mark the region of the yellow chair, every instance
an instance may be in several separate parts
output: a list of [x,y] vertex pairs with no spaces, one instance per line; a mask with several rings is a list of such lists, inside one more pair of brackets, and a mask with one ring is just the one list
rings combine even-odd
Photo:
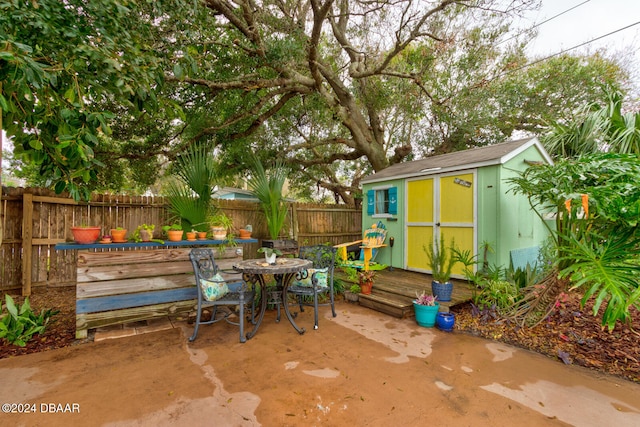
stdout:
[[[378,249],[387,246],[385,243],[387,231],[384,225],[380,221],[371,227],[364,232],[363,239],[333,246],[337,249],[338,264],[342,267],[350,267],[367,271],[374,262]],[[360,250],[360,255],[358,260],[349,260],[347,254],[347,249],[357,245]]]

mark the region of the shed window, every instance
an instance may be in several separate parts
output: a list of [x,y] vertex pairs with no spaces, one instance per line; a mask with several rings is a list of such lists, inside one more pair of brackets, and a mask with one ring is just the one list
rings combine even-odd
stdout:
[[368,215],[393,215],[397,214],[397,187],[390,187],[386,188],[374,189],[368,191]]
[[375,214],[384,214],[389,213],[389,189],[382,190],[375,190]]

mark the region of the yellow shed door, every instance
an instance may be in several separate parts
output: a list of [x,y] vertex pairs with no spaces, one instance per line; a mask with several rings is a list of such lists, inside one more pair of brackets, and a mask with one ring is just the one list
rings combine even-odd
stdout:
[[[476,254],[475,229],[475,175],[472,171],[467,173],[420,179],[407,182],[406,261],[408,270],[431,272],[423,246],[432,243],[434,238],[439,238],[441,232],[448,247],[453,237],[456,246],[462,250],[469,250],[472,254]],[[453,275],[462,275],[463,267],[459,264],[454,267]]]

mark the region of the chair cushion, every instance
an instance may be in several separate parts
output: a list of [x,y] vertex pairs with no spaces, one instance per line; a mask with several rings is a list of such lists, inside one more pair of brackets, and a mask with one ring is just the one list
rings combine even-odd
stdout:
[[317,268],[319,269],[312,268],[307,269],[308,275],[305,279],[299,280],[295,280],[292,285],[295,286],[308,287],[312,287],[312,277],[315,272],[318,282],[318,288],[326,288],[328,285],[328,268]]
[[217,274],[208,279],[200,279],[200,286],[204,299],[208,301],[214,301],[219,299],[229,293],[229,289],[227,284],[223,277],[219,274]]

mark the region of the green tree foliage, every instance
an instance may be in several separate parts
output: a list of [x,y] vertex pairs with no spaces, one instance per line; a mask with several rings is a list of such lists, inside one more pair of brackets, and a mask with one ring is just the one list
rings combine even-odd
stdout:
[[[251,152],[284,159],[292,170],[291,182],[298,188],[324,191],[337,201],[358,204],[360,178],[413,157],[500,142],[516,130],[535,131],[548,117],[572,115],[572,106],[589,98],[598,75],[607,81],[618,78],[618,69],[604,58],[561,58],[521,69],[527,60],[523,53],[526,39],[504,44],[511,17],[537,2],[520,0],[508,4],[495,0],[444,0],[428,3],[412,0],[380,4],[364,2],[261,2],[254,4],[221,0],[196,2],[179,0],[116,2],[112,0],[80,1],[41,0],[32,2],[7,1],[0,3],[0,77],[6,80],[0,101],[7,105],[6,126],[15,139],[18,159],[39,165],[38,173],[58,190],[69,189],[76,196],[90,188],[134,188],[134,181],[144,186],[156,179],[159,164],[173,160],[192,143],[216,147],[226,171],[234,174],[249,169]],[[99,178],[95,171],[108,161],[115,161],[112,173]]]
[[603,85],[602,90],[606,103],[597,102],[585,103],[581,114],[572,121],[554,121],[550,131],[542,140],[551,154],[557,157],[575,157],[579,155],[603,151],[640,155],[640,112],[623,112],[623,95],[621,91],[609,85]]
[[146,54],[147,42],[141,42],[150,38],[152,21],[160,11],[156,7],[155,14],[147,13],[144,20],[134,19],[132,10],[124,3],[110,0],[80,1],[39,0],[35,1],[4,1],[0,3],[0,102],[4,128],[13,139],[16,155],[23,161],[38,165],[40,174],[59,192],[67,189],[74,197],[87,196],[86,183],[96,179],[96,168],[104,165],[95,157],[100,141],[111,133],[109,122],[116,117],[112,111],[101,108],[101,104],[116,97],[123,104],[139,108],[154,106],[156,85],[162,80],[162,71],[155,56]]
[[552,212],[556,219],[555,227],[549,229],[555,237],[556,265],[561,277],[568,277],[574,287],[584,289],[583,305],[590,298],[595,298],[594,316],[605,303],[602,315],[603,323],[612,331],[616,322],[628,320],[630,305],[640,306],[640,257],[640,232],[637,224],[640,219],[640,187],[636,184],[640,178],[640,162],[635,155],[600,153],[580,157],[574,160],[562,160],[553,165],[530,167],[518,177],[509,180],[514,186],[512,191],[526,195],[532,207],[542,219]]

